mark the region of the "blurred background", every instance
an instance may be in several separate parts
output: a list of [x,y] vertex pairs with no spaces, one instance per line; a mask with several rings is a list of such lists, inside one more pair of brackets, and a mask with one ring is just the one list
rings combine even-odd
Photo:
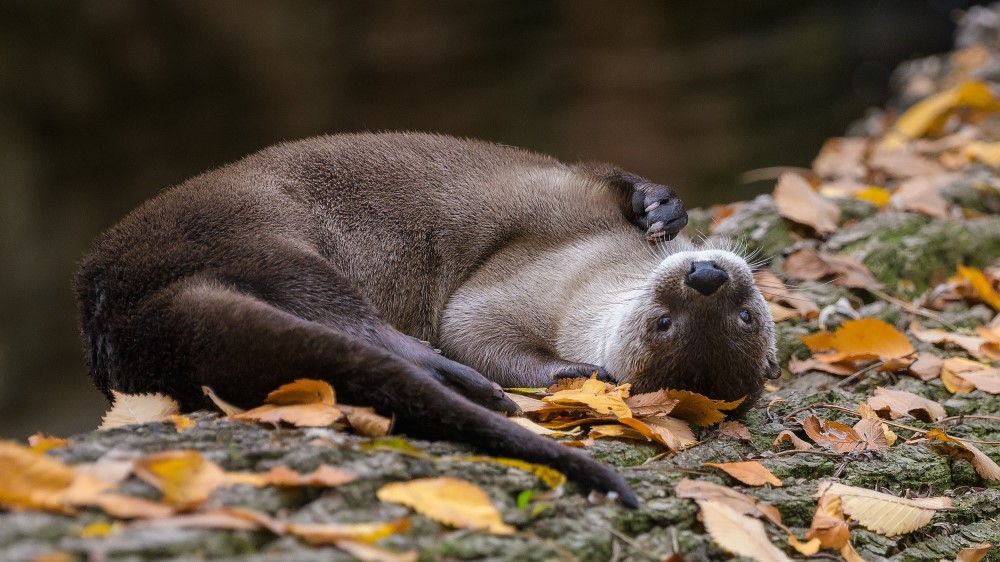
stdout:
[[674,186],[690,207],[748,198],[772,186],[740,184],[741,172],[773,165],[808,165],[825,138],[840,134],[869,107],[887,103],[891,71],[900,61],[950,49],[956,12],[977,2],[954,0],[774,0],[697,2],[569,0],[437,0],[267,1],[1,0],[0,11],[0,437],[21,438],[38,430],[65,436],[95,428],[106,405],[88,379],[77,331],[71,281],[77,262],[94,237],[142,201],[166,187],[275,142],[340,131],[400,129],[432,131],[487,139],[552,154],[564,160],[600,159]]

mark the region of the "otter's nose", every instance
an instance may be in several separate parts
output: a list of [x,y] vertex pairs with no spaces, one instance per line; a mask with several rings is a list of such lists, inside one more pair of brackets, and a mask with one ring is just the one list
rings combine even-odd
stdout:
[[693,288],[703,295],[708,296],[712,294],[716,291],[729,279],[729,275],[723,270],[713,261],[697,261],[692,264],[690,271],[685,275],[685,284]]

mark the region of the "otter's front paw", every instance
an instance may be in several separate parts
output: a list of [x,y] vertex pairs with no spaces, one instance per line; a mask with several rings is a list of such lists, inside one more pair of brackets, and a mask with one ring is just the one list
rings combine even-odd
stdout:
[[602,367],[595,365],[583,363],[565,363],[554,368],[550,373],[553,383],[561,379],[574,378],[589,378],[596,374],[598,380],[610,383],[617,383],[616,379],[613,377]]
[[683,203],[668,186],[638,180],[633,184],[632,209],[634,216],[633,222],[645,230],[646,239],[650,241],[671,240],[686,226],[688,219]]

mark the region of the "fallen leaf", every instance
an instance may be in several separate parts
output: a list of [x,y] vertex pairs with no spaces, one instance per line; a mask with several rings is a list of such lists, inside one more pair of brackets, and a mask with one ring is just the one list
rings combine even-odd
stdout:
[[26,509],[41,509],[58,512],[71,513],[73,510],[66,500],[65,493],[75,478],[74,470],[60,461],[46,456],[20,444],[8,441],[0,441],[0,507],[19,510]]
[[726,415],[724,411],[733,410],[743,403],[745,397],[733,401],[715,400],[694,392],[683,390],[666,389],[662,391],[668,398],[678,400],[671,411],[671,416],[687,421],[697,426],[704,427],[713,425],[723,420]]
[[990,369],[976,370],[964,372],[956,376],[973,385],[976,389],[993,394],[1000,394],[1000,369],[996,368]]
[[335,404],[335,395],[332,387],[328,382],[311,379],[298,379],[293,382],[284,385],[269,393],[265,401],[269,404],[280,405],[293,405],[319,403],[331,406]]
[[937,345],[952,344],[960,347],[974,357],[980,357],[981,353],[981,349],[986,340],[981,337],[958,334],[937,329],[925,329],[917,322],[911,322],[909,330],[914,337],[920,341]]
[[89,524],[75,534],[81,538],[87,539],[92,538],[106,537],[121,532],[121,524],[117,522],[98,521]]
[[622,438],[643,441],[650,439],[638,431],[628,426],[617,424],[606,424],[604,425],[595,425],[591,427],[588,434],[590,438],[596,439],[605,438]]
[[883,451],[889,448],[888,440],[881,428],[881,422],[862,419],[853,427],[834,421],[823,421],[812,415],[806,418],[802,423],[803,428],[809,437],[817,444],[832,451],[842,453],[854,453],[869,450],[876,450]]
[[984,558],[994,547],[994,545],[989,543],[980,543],[980,544],[960,550],[956,556],[955,562],[978,562]]
[[839,549],[849,543],[850,536],[848,526],[843,514],[841,498],[835,495],[820,495],[816,510],[809,528],[805,537],[810,540],[817,540],[822,548],[833,549]]
[[869,202],[879,208],[886,206],[891,201],[892,193],[884,188],[876,186],[870,186],[857,192],[852,196],[856,199]]
[[104,416],[98,429],[103,430],[135,424],[164,421],[169,416],[179,414],[180,410],[177,402],[171,398],[158,393],[130,395],[111,390],[113,398],[113,404],[111,408]]
[[641,416],[664,415],[669,414],[677,404],[678,400],[669,397],[665,391],[659,391],[634,395],[624,399],[631,411],[633,416],[641,417]]
[[550,429],[542,426],[534,422],[527,418],[519,417],[510,417],[510,421],[536,434],[551,437],[564,437],[578,435],[581,433],[579,426],[570,431],[562,431]]
[[968,378],[969,374],[984,371],[989,371],[993,368],[986,364],[958,357],[952,357],[944,360],[940,376],[942,383],[949,392],[956,393],[961,393],[970,392],[976,389],[976,385]]
[[775,322],[783,320],[779,316],[786,313],[782,311],[790,311],[791,315],[784,318],[796,317],[809,320],[819,316],[820,310],[817,304],[802,293],[793,295],[778,276],[768,271],[762,270],[754,272],[755,283],[762,294],[771,307],[772,315]]
[[805,556],[812,556],[819,552],[821,544],[818,538],[809,539],[807,542],[801,542],[793,535],[788,535],[787,541],[789,545],[793,547],[796,551]]
[[170,415],[165,418],[166,421],[174,425],[178,432],[182,432],[195,426],[197,422],[186,416],[180,415]]
[[[834,333],[824,332],[808,336],[801,336],[801,340],[814,352],[814,357],[822,361],[833,363],[849,360],[865,360],[878,358],[884,362],[905,357],[916,352],[905,335],[883,321],[872,318],[863,319],[846,321]],[[828,350],[828,353],[817,353]]]
[[203,394],[209,398],[219,410],[228,416],[233,416],[245,412],[246,410],[238,407],[227,402],[218,397],[214,391],[209,386],[201,386]]
[[946,497],[936,497],[912,499],[903,498],[866,489],[849,486],[834,482],[824,482],[819,485],[818,496],[834,495],[841,499],[843,512],[870,530],[888,536],[893,536],[911,532],[927,524],[937,511],[951,509],[951,499]]
[[995,311],[1000,312],[1000,295],[993,289],[992,285],[983,272],[976,268],[958,265],[957,270],[958,275],[969,282],[975,296],[992,307]]
[[872,150],[867,163],[870,168],[890,178],[901,178],[905,179],[937,175],[945,173],[945,167],[941,164],[915,152],[907,150],[888,150],[881,147],[877,147]]
[[660,443],[673,451],[680,451],[695,444],[696,440],[688,425],[684,422],[675,418],[667,417],[648,417],[643,419],[629,418],[623,418],[618,421],[637,431],[646,439]]
[[352,540],[367,543],[371,543],[395,534],[408,531],[411,525],[409,516],[397,520],[385,523],[290,523],[286,525],[287,532],[298,536],[307,542],[314,545],[335,545],[342,540]]
[[503,523],[501,516],[488,497],[480,488],[464,480],[447,477],[417,479],[406,482],[396,482],[387,484],[378,490],[376,495],[382,501],[405,505],[430,518],[457,528],[484,530],[493,534],[504,535],[514,534],[515,529]]
[[867,172],[866,168],[863,162],[869,140],[865,138],[829,138],[823,145],[818,155],[812,163],[812,170],[821,177],[830,178],[860,180],[864,178]]
[[849,376],[857,372],[854,367],[838,363],[829,363],[815,359],[800,360],[792,356],[789,362],[788,370],[793,374],[800,374],[814,370],[823,372],[839,376]]
[[777,487],[782,486],[782,482],[758,461],[747,461],[743,462],[717,463],[703,463],[703,465],[717,468],[725,472],[737,480],[745,484],[753,486],[761,486],[765,484],[770,484]]
[[982,451],[970,443],[950,436],[937,428],[924,434],[923,439],[934,439],[940,441],[939,447],[951,456],[962,458],[970,462],[978,474],[985,479],[993,481],[1000,480],[1000,466]]
[[283,466],[272,467],[269,471],[260,475],[260,485],[270,485],[288,487],[308,486],[327,487],[338,486],[352,481],[358,478],[356,474],[323,464],[312,472],[304,474],[299,473]]
[[411,551],[399,552],[392,551],[370,544],[344,539],[342,539],[334,542],[334,546],[356,558],[362,562],[415,562],[419,559],[419,554],[416,550]]
[[948,218],[949,214],[949,204],[940,191],[956,179],[952,174],[939,173],[937,174],[919,175],[906,180],[899,185],[892,196],[893,205],[902,210],[918,213],[933,217]]
[[853,288],[879,288],[879,283],[863,263],[851,256],[832,254],[825,252],[818,252],[812,248],[804,247],[788,255],[784,264],[784,270],[787,276],[796,279],[817,281],[829,276],[835,276],[832,282],[838,285]]
[[228,483],[226,473],[218,465],[202,457],[197,451],[190,450],[158,452],[137,460],[134,465],[134,474],[163,493],[163,502],[180,509],[188,509],[204,503],[210,496],[214,489]]
[[930,134],[938,134],[945,118],[957,108],[966,107],[988,112],[997,111],[998,103],[986,83],[975,81],[969,81],[955,86],[948,90],[930,96],[915,104],[898,118],[882,141],[882,145],[888,149],[900,146],[911,140]]
[[875,411],[888,410],[891,420],[908,415],[927,422],[936,422],[948,416],[942,406],[936,402],[906,391],[888,389],[879,387],[875,389],[875,395],[868,398],[867,402]]
[[722,548],[733,553],[751,558],[759,562],[792,562],[787,556],[770,542],[762,522],[737,511],[727,504],[710,500],[697,500],[705,527],[714,541]]
[[944,360],[937,356],[929,353],[918,353],[917,358],[908,368],[909,372],[922,381],[927,381],[939,377],[944,363]]
[[585,380],[579,388],[573,388],[558,391],[542,399],[549,405],[547,409],[558,410],[566,406],[586,407],[599,414],[609,414],[620,418],[632,416],[631,410],[623,400],[628,394],[627,390],[600,381],[595,378]]
[[960,155],[966,162],[979,161],[991,167],[996,168],[1000,167],[1000,142],[992,142],[972,141],[962,147],[960,151]]
[[342,406],[338,407],[344,412],[348,423],[358,434],[369,437],[383,437],[390,433],[392,425],[392,419],[376,414],[373,408],[349,406]]
[[43,453],[51,449],[68,446],[69,443],[67,439],[46,435],[41,432],[35,434],[28,437],[28,443],[32,450],[39,453]]
[[675,485],[674,492],[677,497],[697,500],[708,500],[724,504],[741,514],[757,517],[765,517],[777,525],[782,525],[780,513],[773,505],[757,501],[728,487],[701,480],[694,480],[685,478]]
[[490,463],[511,467],[533,473],[550,488],[555,489],[560,488],[566,481],[566,477],[560,472],[550,467],[517,459],[499,457],[481,456],[474,456],[468,456],[452,457],[447,460],[465,462]]
[[795,450],[809,450],[813,448],[811,444],[803,440],[797,436],[790,430],[783,430],[777,437],[772,444],[772,449],[779,450],[782,443],[787,441],[791,444]]
[[174,513],[174,509],[170,506],[161,503],[127,495],[103,493],[81,503],[81,505],[89,505],[97,507],[110,516],[120,519],[139,519],[148,520],[168,517]]
[[780,176],[773,193],[774,202],[780,215],[797,223],[811,227],[821,234],[827,235],[837,231],[841,213],[839,207],[816,192],[805,179],[797,174],[786,172]]
[[737,421],[722,421],[719,426],[719,435],[722,436],[732,437],[747,442],[752,441],[752,437],[747,426]]
[[[859,402],[856,407],[856,412],[864,419],[873,420],[877,420],[881,428],[881,433],[890,448],[897,441],[898,437],[887,424],[883,422],[874,409],[868,404],[864,402]],[[864,440],[878,439],[878,435],[871,436],[867,435],[873,431],[861,426],[860,421],[854,428]]]

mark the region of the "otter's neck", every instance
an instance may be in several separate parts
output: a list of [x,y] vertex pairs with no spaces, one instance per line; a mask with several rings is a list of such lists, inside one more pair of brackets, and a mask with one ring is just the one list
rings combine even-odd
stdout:
[[626,368],[618,362],[626,342],[622,341],[623,335],[635,332],[635,327],[627,324],[634,321],[633,311],[640,302],[649,301],[649,280],[658,262],[652,249],[645,247],[646,241],[631,236],[626,239],[616,238],[609,241],[609,252],[613,252],[617,259],[606,259],[611,253],[589,254],[594,256],[583,269],[585,277],[570,290],[564,316],[559,320],[556,343],[557,353],[561,359],[604,366],[612,375]]

